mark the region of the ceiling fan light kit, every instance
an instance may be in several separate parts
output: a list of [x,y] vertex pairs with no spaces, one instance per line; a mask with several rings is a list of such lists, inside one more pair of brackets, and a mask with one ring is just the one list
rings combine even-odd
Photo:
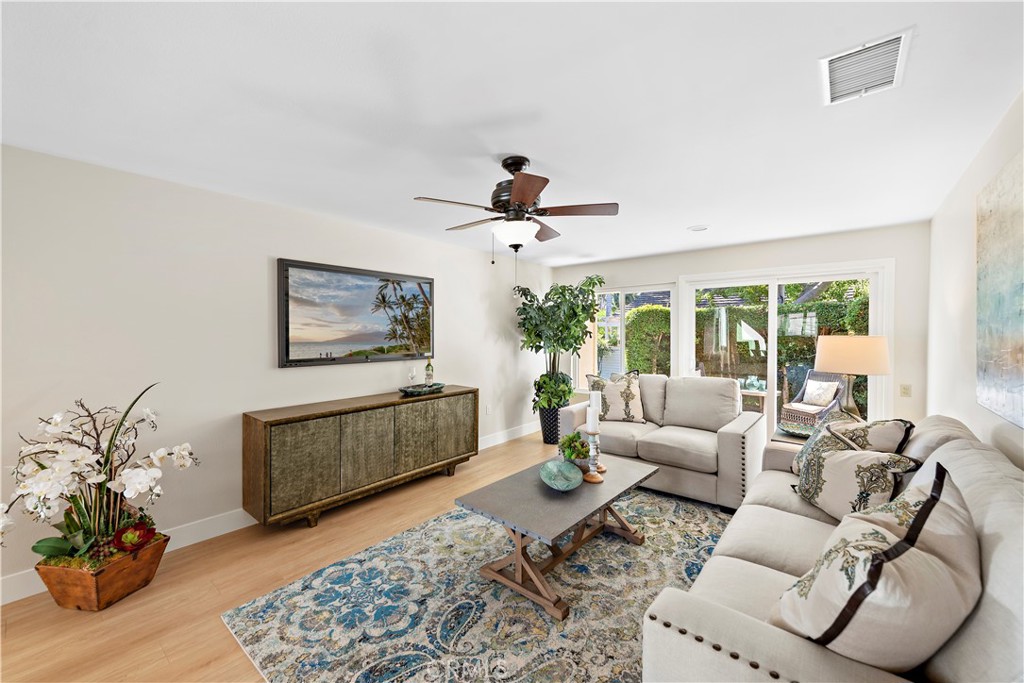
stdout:
[[541,208],[540,194],[549,183],[547,178],[523,172],[530,164],[528,157],[513,155],[502,159],[501,166],[514,177],[510,180],[503,180],[497,183],[491,195],[491,206],[426,197],[415,197],[414,200],[476,208],[500,215],[450,227],[448,231],[464,230],[491,222],[503,221],[492,228],[493,236],[517,252],[532,238],[541,242],[557,238],[561,234],[541,221],[538,217],[557,216],[583,216],[618,215],[618,203],[575,205]]
[[526,244],[538,232],[536,226],[531,222],[522,220],[518,221],[507,221],[494,226],[492,232],[497,240],[516,251]]

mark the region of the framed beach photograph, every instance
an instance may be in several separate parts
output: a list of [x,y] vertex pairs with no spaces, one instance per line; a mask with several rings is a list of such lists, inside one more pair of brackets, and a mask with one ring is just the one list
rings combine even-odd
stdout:
[[429,278],[292,260],[278,258],[279,367],[294,367],[308,365],[358,363],[425,358],[433,356],[433,318],[434,280]]

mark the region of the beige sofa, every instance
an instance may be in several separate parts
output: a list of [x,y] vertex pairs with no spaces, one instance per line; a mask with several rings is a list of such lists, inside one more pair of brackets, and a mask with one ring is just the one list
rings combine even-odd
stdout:
[[[643,374],[639,378],[640,397],[643,405],[644,423],[604,421],[600,423],[600,446],[602,459],[610,464],[618,457],[639,458],[659,466],[659,472],[643,484],[646,488],[667,492],[734,509],[740,505],[746,492],[748,471],[759,459],[767,438],[764,416],[760,413],[742,411],[740,388],[736,380],[725,378],[691,377],[669,378],[663,375]],[[575,430],[584,431],[587,403],[581,403],[562,408],[559,417],[560,438]]]
[[[643,616],[643,680],[654,681],[899,681],[903,678],[850,659],[766,622],[770,611],[782,593],[813,565],[837,521],[795,495],[789,488],[798,479],[788,470],[797,447],[773,444],[765,451],[764,470],[754,479],[746,497],[689,592],[670,587],[662,591]],[[983,593],[973,612],[950,640],[909,678],[938,681],[1021,681],[1024,676],[1022,641],[1022,582],[1024,578],[1024,546],[1021,529],[1024,512],[1024,474],[999,451],[978,441],[964,425],[950,418],[933,416],[920,423],[903,453],[919,459],[928,458],[920,473],[922,479],[934,476],[934,461],[943,464],[964,496],[980,540]]]

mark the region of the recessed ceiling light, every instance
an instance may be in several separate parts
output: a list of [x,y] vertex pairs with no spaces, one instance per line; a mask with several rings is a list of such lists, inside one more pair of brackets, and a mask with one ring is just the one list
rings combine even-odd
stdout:
[[710,226],[706,224],[699,224],[697,225],[693,225],[686,228],[686,230],[694,232],[699,232],[708,230]]

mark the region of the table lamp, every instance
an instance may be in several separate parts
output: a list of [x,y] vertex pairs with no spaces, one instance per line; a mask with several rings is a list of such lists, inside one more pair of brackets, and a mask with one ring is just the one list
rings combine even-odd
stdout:
[[842,403],[842,409],[858,417],[860,414],[853,400],[853,380],[855,375],[886,375],[891,372],[889,358],[887,337],[878,336],[831,335],[818,336],[814,369],[818,371],[845,375],[845,388]]

